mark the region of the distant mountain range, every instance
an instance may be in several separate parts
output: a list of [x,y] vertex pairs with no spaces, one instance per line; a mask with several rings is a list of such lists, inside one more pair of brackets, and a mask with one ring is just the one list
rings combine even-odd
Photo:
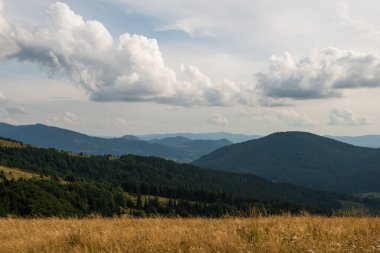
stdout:
[[376,148],[380,148],[380,135],[366,135],[362,136],[325,136],[329,138],[330,138],[343,142],[357,146],[368,147]]
[[157,139],[162,139],[170,137],[176,137],[178,136],[186,138],[192,140],[215,140],[226,139],[234,143],[237,143],[250,140],[255,139],[262,137],[263,136],[257,135],[252,135],[238,134],[223,132],[216,132],[214,133],[178,133],[160,134],[156,134],[140,135],[136,136],[144,140],[149,141]]
[[[158,139],[162,139],[170,137],[182,137],[193,140],[215,140],[226,139],[234,143],[238,143],[260,138],[264,137],[260,135],[252,135],[238,134],[223,132],[218,132],[214,133],[183,133],[161,134],[153,134],[136,136],[143,140],[149,141]],[[350,144],[357,146],[377,148],[380,148],[380,135],[374,135],[352,136],[338,136],[326,135],[325,137],[337,140],[345,143]]]
[[182,138],[178,145],[170,142],[170,139],[156,140],[149,142],[132,135],[128,135],[118,138],[103,138],[90,136],[76,132],[60,128],[48,126],[40,124],[16,126],[4,123],[0,123],[0,136],[12,139],[36,146],[46,148],[55,148],[61,150],[89,154],[97,154],[101,155],[106,154],[119,155],[132,154],[146,156],[156,156],[183,162],[188,162],[198,158],[203,155],[215,150],[226,145],[233,143],[225,139],[219,140],[193,140]]
[[251,173],[272,181],[290,183],[320,190],[349,193],[372,192],[380,192],[380,149],[353,146],[345,143],[309,133],[299,132],[283,132],[269,135],[259,139],[231,145],[224,147],[202,157],[194,162],[195,165],[207,168],[237,172]]
[[[289,202],[294,204],[305,203],[311,200],[307,205],[317,203],[319,199],[328,206],[332,204],[323,201],[347,199],[345,194],[375,193],[380,191],[380,148],[359,147],[328,138],[305,132],[286,132],[276,133],[260,138],[234,144],[227,139],[209,140],[194,140],[189,137],[160,135],[155,138],[143,140],[141,136],[126,135],[118,138],[105,138],[95,137],[64,129],[40,124],[16,126],[0,122],[0,136],[12,139],[35,146],[88,154],[99,154],[156,156],[183,162],[194,161],[193,165],[214,170],[202,175],[203,171],[190,165],[177,164],[154,158],[123,157],[127,159],[133,173],[138,173],[147,166],[151,169],[141,177],[145,180],[149,177],[149,183],[159,188],[162,182],[187,182],[189,190],[196,185],[198,190],[209,190],[234,194],[251,198]],[[35,165],[40,162],[49,163],[25,152],[25,155],[32,159],[27,169],[36,169]],[[22,168],[19,158],[17,154],[8,158],[16,168]],[[194,134],[193,137],[202,136],[226,137],[229,133],[217,133],[213,134]],[[175,168],[175,174],[167,174],[166,166]],[[343,195],[332,195],[319,192],[320,191],[343,193]],[[64,176],[69,176],[73,171],[67,170]],[[8,150],[4,149],[3,155],[9,156]],[[171,185],[170,192],[174,189],[178,190],[175,185]],[[49,150],[44,150],[42,154],[48,154]],[[136,167],[138,158],[142,162]],[[111,166],[113,162],[106,162],[107,166]],[[317,191],[309,191],[303,186]],[[108,156],[99,160],[108,160]],[[101,179],[108,173],[102,175],[100,170]],[[298,198],[293,203],[291,198]],[[78,177],[81,172],[78,167]],[[119,180],[117,175],[113,180]],[[204,175],[209,179],[204,181]],[[202,188],[197,186],[202,182]],[[222,179],[223,183],[219,184]]]

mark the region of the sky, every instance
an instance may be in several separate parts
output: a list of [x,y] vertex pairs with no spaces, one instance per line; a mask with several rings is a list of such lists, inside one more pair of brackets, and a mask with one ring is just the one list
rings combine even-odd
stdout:
[[18,125],[40,123],[66,128],[93,135],[104,136],[120,136],[126,134],[168,133],[177,132],[228,132],[263,135],[279,131],[307,131],[323,135],[357,135],[380,134],[380,17],[378,13],[380,2],[374,0],[350,1],[312,0],[300,1],[217,0],[199,1],[177,0],[70,0],[62,2],[47,0],[0,0],[0,121]]

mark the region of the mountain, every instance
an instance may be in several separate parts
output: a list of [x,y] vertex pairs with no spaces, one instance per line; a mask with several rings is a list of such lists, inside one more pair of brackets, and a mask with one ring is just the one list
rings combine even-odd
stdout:
[[227,146],[233,144],[233,143],[226,139],[223,139],[219,140],[192,140],[188,142],[183,143],[176,146],[177,149],[185,151],[185,150],[192,154],[191,159],[192,161],[197,159],[202,156],[202,155],[207,154],[222,147]]
[[186,154],[180,151],[157,144],[147,142],[132,138],[107,138],[94,137],[68,130],[60,128],[48,126],[41,124],[31,125],[13,126],[8,124],[0,123],[0,136],[9,138],[39,147],[48,148],[52,147],[57,149],[79,153],[92,154],[107,154],[120,155],[127,154],[150,155],[160,156],[170,158],[186,159]]
[[226,139],[234,143],[237,143],[253,139],[256,139],[262,137],[258,135],[252,135],[238,134],[223,132],[215,132],[213,133],[177,133],[161,134],[157,134],[139,135],[138,137],[142,139],[142,140],[151,141],[157,139],[162,139],[174,137],[181,137],[186,138],[192,140],[217,140]]
[[[226,139],[234,143],[244,142],[249,140],[261,138],[262,136],[258,135],[254,135],[236,134],[224,132],[218,132],[214,133],[181,133],[159,134],[152,134],[137,136],[142,140],[153,142],[164,139],[169,138],[176,138],[180,137],[185,138],[189,140],[215,140]],[[343,142],[349,144],[357,146],[377,148],[380,148],[380,135],[374,135],[352,136],[338,136],[326,135],[325,137]]]
[[133,135],[125,135],[120,138],[131,141],[144,141],[139,138]]
[[0,136],[12,139],[36,146],[46,148],[55,148],[60,150],[69,151],[77,153],[94,154],[102,155],[107,154],[118,155],[131,154],[147,156],[156,156],[183,162],[188,162],[196,159],[203,155],[215,150],[223,146],[232,144],[226,140],[216,141],[205,141],[201,143],[197,142],[193,144],[189,143],[186,145],[179,147],[171,145],[164,145],[164,143],[157,143],[144,141],[135,136],[130,135],[126,135],[120,138],[103,138],[90,136],[73,131],[41,124],[16,126],[4,123],[0,123]]
[[191,141],[192,140],[181,136],[176,136],[174,137],[168,137],[161,139],[155,139],[148,141],[152,143],[157,143],[162,145],[174,147]]
[[357,146],[368,147],[376,148],[380,148],[380,135],[366,135],[362,136],[325,136],[329,138],[330,138],[343,142]]
[[187,138],[180,136],[174,137],[169,137],[162,139],[155,139],[149,142],[161,144],[170,147],[174,147],[178,150],[181,150],[189,153],[189,160],[194,160],[200,157],[205,154],[207,154],[222,147],[233,144],[233,143],[226,139],[216,140],[191,140]]
[[380,150],[372,148],[359,147],[309,133],[301,132],[283,132],[269,135],[262,138],[224,147],[202,157],[194,162],[195,165],[207,168],[228,171],[251,173],[272,181],[290,183],[320,190],[349,193],[380,192]]
[[[0,145],[0,168],[17,168],[36,175],[41,175],[42,179],[36,178],[30,183],[26,181],[2,183],[8,174],[0,173],[0,201],[6,196],[13,199],[20,192],[19,198],[14,201],[23,206],[25,201],[33,203],[34,198],[45,198],[45,202],[57,196],[67,202],[74,202],[75,206],[65,205],[71,209],[74,207],[86,212],[90,211],[85,207],[95,201],[95,208],[98,204],[105,208],[112,203],[106,197],[108,196],[116,202],[105,213],[111,216],[116,203],[122,204],[126,201],[116,200],[120,197],[120,189],[130,194],[142,194],[195,202],[195,203],[188,202],[183,207],[182,213],[191,212],[197,208],[200,213],[208,210],[207,208],[213,207],[237,213],[241,210],[249,211],[252,206],[264,208],[271,213],[280,213],[284,211],[298,212],[303,209],[319,213],[330,213],[334,210],[341,209],[340,198],[354,199],[349,196],[317,191],[301,187],[285,184],[269,182],[254,175],[224,172],[199,168],[190,164],[182,164],[155,157],[145,157],[130,155],[122,156],[118,158],[107,156],[85,156],[75,155],[50,149],[44,149],[27,146],[18,147],[9,145]],[[54,207],[61,201],[54,201],[54,203],[45,207],[52,209],[48,212],[54,214]],[[1,209],[12,210],[12,206],[0,205],[0,216]],[[55,183],[44,183],[39,181],[52,178]],[[88,203],[80,203],[80,197],[87,198],[82,201],[91,201]],[[91,196],[86,195],[88,190],[92,191]],[[44,208],[41,203],[37,203],[40,209]],[[5,199],[6,203],[11,202],[15,205],[11,200]],[[56,196],[47,197],[51,193]],[[158,212],[166,210],[154,209]],[[100,186],[101,192],[96,191]],[[143,206],[148,206],[147,201]],[[99,196],[99,200],[93,196]],[[15,187],[9,190],[10,186]],[[27,213],[28,208],[24,208]]]

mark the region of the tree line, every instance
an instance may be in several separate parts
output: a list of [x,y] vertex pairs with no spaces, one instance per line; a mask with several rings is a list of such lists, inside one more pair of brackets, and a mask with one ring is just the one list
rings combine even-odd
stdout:
[[[0,147],[0,165],[22,169],[40,174],[53,180],[27,180],[14,181],[3,178],[0,184],[1,214],[30,215],[44,215],[81,216],[95,213],[106,216],[125,214],[130,214],[138,216],[147,215],[211,216],[216,217],[227,214],[234,215],[247,215],[253,207],[268,213],[280,213],[286,211],[297,213],[306,210],[312,213],[331,214],[333,210],[341,208],[338,197],[348,197],[335,194],[316,191],[290,185],[270,183],[253,175],[221,172],[203,169],[187,164],[178,163],[155,157],[146,157],[127,155],[119,157],[105,156],[82,156],[58,151],[54,149],[43,149],[31,147],[19,148],[10,148]],[[125,192],[139,196],[145,195],[165,197],[167,201],[162,202],[153,197],[139,201],[133,200]]]

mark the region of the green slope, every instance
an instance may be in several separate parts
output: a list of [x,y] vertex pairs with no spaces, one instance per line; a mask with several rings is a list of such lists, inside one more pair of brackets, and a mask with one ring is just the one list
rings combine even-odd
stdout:
[[176,163],[159,158],[127,155],[116,159],[105,156],[82,157],[70,155],[64,152],[58,152],[52,149],[43,149],[28,147],[22,149],[0,147],[0,165],[25,169],[25,170],[50,176],[58,179],[62,178],[69,182],[79,183],[83,181],[102,183],[109,183],[116,186],[120,185],[126,192],[160,196],[170,198],[181,199],[211,203],[219,201],[236,207],[243,203],[250,203],[259,202],[266,203],[267,207],[278,211],[282,208],[299,209],[306,209],[312,212],[329,212],[333,209],[341,208],[337,195],[285,184],[272,183],[253,175],[212,171],[199,168],[192,165]]
[[201,167],[227,171],[250,173],[258,175],[269,180],[280,182],[285,182],[321,190],[349,193],[364,192],[376,192],[380,191],[380,150],[371,148],[358,147],[309,133],[299,132],[284,132],[270,135],[263,138],[242,143],[232,145],[222,148],[200,158],[194,164]]

